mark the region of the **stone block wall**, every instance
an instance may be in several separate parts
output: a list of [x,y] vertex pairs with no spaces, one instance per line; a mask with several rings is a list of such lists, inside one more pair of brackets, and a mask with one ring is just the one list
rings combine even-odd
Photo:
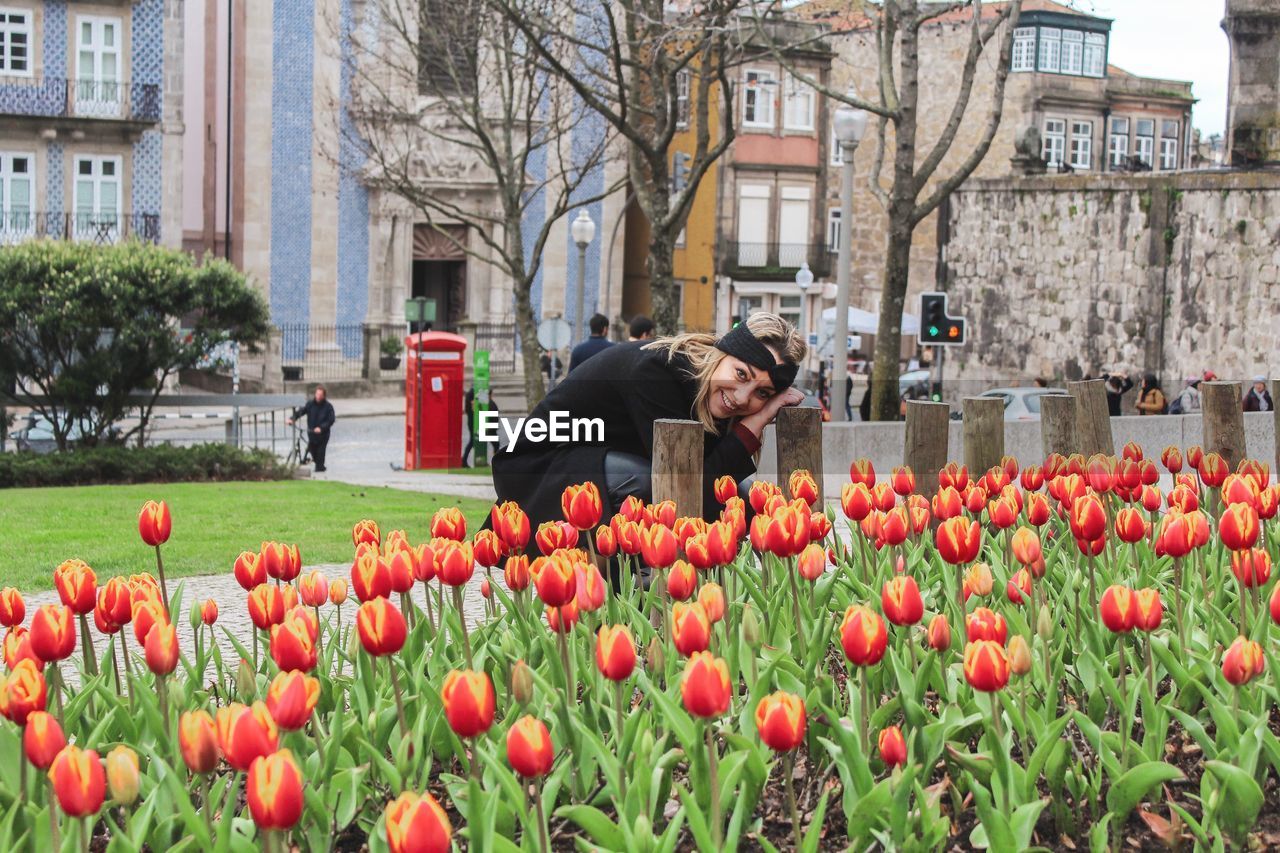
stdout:
[[1140,176],[1053,176],[971,181],[951,198],[948,241],[943,250],[946,286],[953,311],[970,319],[969,343],[947,355],[947,378],[1008,382],[1039,376],[1070,380],[1107,371],[1152,371],[1160,377],[1167,393],[1176,393],[1184,379],[1210,369],[1223,378],[1241,379],[1280,368],[1280,174],[1265,172],[1190,172]]

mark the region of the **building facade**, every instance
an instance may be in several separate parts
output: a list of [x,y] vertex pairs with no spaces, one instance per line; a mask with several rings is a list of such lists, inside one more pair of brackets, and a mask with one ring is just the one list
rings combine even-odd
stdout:
[[110,243],[132,237],[174,246],[180,245],[182,106],[182,0],[83,3],[72,0],[5,0],[0,6],[0,244],[42,237]]

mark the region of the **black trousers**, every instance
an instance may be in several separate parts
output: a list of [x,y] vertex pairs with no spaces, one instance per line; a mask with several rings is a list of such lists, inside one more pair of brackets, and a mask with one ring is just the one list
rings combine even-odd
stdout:
[[325,467],[325,461],[326,447],[330,437],[330,430],[323,430],[319,433],[312,431],[308,432],[308,450],[317,468],[321,468]]

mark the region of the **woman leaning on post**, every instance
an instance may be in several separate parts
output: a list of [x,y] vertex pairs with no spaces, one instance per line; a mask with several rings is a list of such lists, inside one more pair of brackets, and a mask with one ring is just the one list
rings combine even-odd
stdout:
[[498,501],[517,501],[529,516],[532,529],[545,521],[561,519],[561,494],[568,485],[595,482],[604,503],[604,519],[610,518],[630,494],[651,501],[654,422],[659,419],[695,420],[702,425],[704,441],[703,515],[714,521],[720,508],[713,491],[715,478],[728,474],[740,481],[756,472],[753,454],[759,450],[763,428],[774,420],[780,407],[800,404],[804,394],[791,386],[807,348],[794,326],[774,314],[756,313],[723,335],[692,333],[618,344],[601,352],[570,374],[535,407],[529,418],[548,421],[552,412],[562,412],[572,419],[601,419],[604,440],[587,442],[559,441],[532,442],[520,436],[509,453],[504,449],[496,453],[491,467]]

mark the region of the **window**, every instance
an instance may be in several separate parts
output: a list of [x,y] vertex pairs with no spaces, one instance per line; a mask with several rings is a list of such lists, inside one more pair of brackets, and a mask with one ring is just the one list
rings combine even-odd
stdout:
[[774,105],[772,88],[777,84],[772,73],[760,71],[747,71],[743,94],[743,124],[751,127],[774,128]]
[[690,119],[690,95],[691,73],[687,70],[678,71],[675,79],[676,85],[676,93],[675,110],[677,127],[682,128],[688,127]]
[[783,186],[781,190],[778,233],[778,265],[782,268],[797,268],[808,259],[810,232],[811,191],[810,187],[792,186]]
[[772,187],[766,184],[758,185],[742,184],[739,188],[739,198],[737,227],[738,231],[738,263],[740,267],[763,267],[767,265],[771,198]]
[[478,72],[478,56],[480,0],[420,0],[417,68],[419,94],[435,97],[473,94]]
[[34,173],[34,156],[24,153],[0,152],[0,245],[30,235],[34,223],[32,209]]
[[119,236],[122,194],[121,187],[122,158],[115,156],[80,156],[75,159],[74,205],[75,219],[75,234],[78,238],[104,242],[114,242]]
[[1179,128],[1179,122],[1175,120],[1163,120],[1161,124],[1160,163],[1160,170],[1174,170],[1178,168]]
[[120,80],[121,57],[120,40],[122,26],[120,18],[109,18],[82,16],[77,19],[76,94],[76,112],[80,116],[111,117],[120,115],[122,103]]
[[32,40],[30,13],[21,10],[0,8],[0,73],[27,76],[32,74],[30,51]]
[[1129,150],[1129,118],[1112,118],[1110,122],[1110,132],[1108,161],[1111,167],[1120,167],[1124,165],[1127,159]]
[[802,297],[798,295],[783,295],[778,297],[778,316],[789,322],[796,328],[801,328],[801,319]]
[[832,253],[839,253],[841,242],[841,230],[842,212],[839,207],[833,207],[828,210],[827,227],[827,250]]
[[1062,35],[1061,58],[1061,73],[1078,75],[1082,72],[1084,36],[1082,32],[1074,30],[1063,30]]
[[687,227],[683,227],[676,238],[675,245],[676,248],[686,248],[686,235]]
[[1058,72],[1060,67],[1061,30],[1057,28],[1040,27],[1038,70],[1043,71]]
[[814,126],[814,90],[798,78],[792,75],[788,75],[784,103],[784,128],[795,130],[812,130]]
[[1153,164],[1154,141],[1154,120],[1148,119],[1140,119],[1136,121],[1135,146],[1135,155],[1149,168]]
[[1104,34],[1090,33],[1085,35],[1083,68],[1083,72],[1086,76],[1101,77],[1105,76],[1107,38]]
[[1061,119],[1046,119],[1044,129],[1042,156],[1051,168],[1059,168],[1064,160],[1065,146],[1066,122]]
[[1073,121],[1071,137],[1071,166],[1076,169],[1082,169],[1086,170],[1091,168],[1092,122]]
[[1023,71],[1034,71],[1035,67],[1036,41],[1036,27],[1021,27],[1016,29],[1014,35],[1012,61],[1012,71],[1016,72]]

